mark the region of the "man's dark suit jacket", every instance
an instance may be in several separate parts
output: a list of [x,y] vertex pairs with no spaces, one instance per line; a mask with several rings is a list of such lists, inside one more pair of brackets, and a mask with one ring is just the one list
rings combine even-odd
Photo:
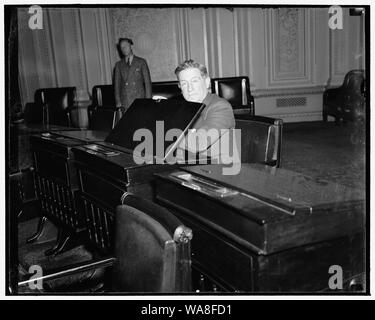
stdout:
[[146,60],[140,57],[134,56],[130,67],[126,64],[125,58],[116,63],[114,71],[114,86],[116,105],[122,104],[120,105],[126,109],[130,108],[129,107],[136,98],[152,98],[152,91],[150,73]]

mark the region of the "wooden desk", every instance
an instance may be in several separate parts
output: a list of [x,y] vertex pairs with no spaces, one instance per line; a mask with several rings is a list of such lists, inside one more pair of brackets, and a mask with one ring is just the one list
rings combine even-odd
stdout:
[[10,142],[9,149],[9,167],[11,172],[13,172],[21,170],[26,169],[33,165],[33,160],[32,153],[30,149],[30,136],[33,134],[51,131],[76,131],[81,129],[54,125],[47,125],[30,123],[22,122],[23,123],[10,124],[9,138]]
[[156,174],[156,201],[172,210],[181,221],[193,230],[192,251],[192,258],[195,280],[192,287],[199,291],[262,292],[313,292],[327,289],[330,277],[329,268],[334,265],[342,267],[343,281],[364,273],[365,257],[364,244],[365,210],[363,192],[328,182],[317,182],[308,177],[287,170],[252,164],[242,164],[241,173],[233,176],[222,175],[222,166],[212,165],[186,167],[181,171]]

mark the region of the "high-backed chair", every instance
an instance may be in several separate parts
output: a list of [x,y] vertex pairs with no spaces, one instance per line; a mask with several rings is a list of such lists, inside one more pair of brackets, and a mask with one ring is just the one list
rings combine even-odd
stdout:
[[93,87],[92,92],[92,107],[96,109],[99,108],[112,108],[116,105],[115,100],[113,85],[97,85]]
[[246,163],[261,163],[272,166],[280,167],[281,163],[281,156],[283,123],[281,119],[277,119],[260,116],[247,116],[246,120],[236,119],[236,129],[241,129],[241,162]]
[[153,98],[157,99],[159,98],[172,99],[183,99],[181,92],[181,91],[178,85],[178,81],[164,81],[162,82],[153,82],[152,85],[152,94]]
[[233,77],[217,78],[211,79],[211,88],[212,92],[225,99],[232,105],[235,116],[242,114],[254,115],[255,110],[254,98],[250,92],[250,84],[248,76],[241,76],[239,77]]
[[34,98],[35,103],[30,103],[25,106],[25,116],[27,121],[33,123],[39,123],[59,125],[68,127],[71,126],[70,112],[74,106],[74,101],[76,94],[76,87],[61,87],[59,88],[44,88],[36,90]]
[[342,119],[347,120],[353,120],[355,119],[364,112],[365,102],[364,95],[365,85],[364,70],[351,70],[346,74],[343,82],[340,87],[325,90],[323,97],[323,120],[326,121],[328,115],[335,117],[336,123]]
[[[105,278],[111,280],[106,286],[106,292],[191,292],[191,264],[190,241],[192,237],[192,230],[186,227],[168,210],[152,202],[127,193],[123,198],[123,205],[117,207],[115,219],[115,236],[114,240],[115,252],[110,255],[103,255],[99,259],[69,266],[62,266],[45,274],[38,279],[25,277],[26,280],[19,282],[18,286],[24,286],[31,282],[39,280],[46,284],[46,287],[51,287],[51,281],[58,281],[65,277],[80,274],[89,270],[95,270],[104,268],[111,272],[111,276]],[[98,250],[99,256],[102,250]]]
[[132,292],[186,292],[191,290],[191,274],[190,241],[192,237],[192,231],[186,227],[173,215],[166,209],[152,202],[130,195],[125,198],[124,205],[117,207],[116,213],[115,242],[115,252],[116,260],[114,264],[113,283],[115,291]]
[[92,94],[92,105],[88,108],[89,116],[89,129],[92,130],[105,131],[109,132],[114,127],[118,120],[122,117],[123,113],[122,108],[117,108],[116,106],[113,85],[97,85],[93,87]]

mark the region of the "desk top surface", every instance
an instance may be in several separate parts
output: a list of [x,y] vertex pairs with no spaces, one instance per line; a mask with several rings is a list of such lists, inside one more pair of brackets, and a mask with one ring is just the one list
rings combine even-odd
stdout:
[[236,175],[223,174],[223,165],[206,165],[185,167],[184,170],[200,177],[213,180],[225,186],[239,190],[246,194],[254,195],[271,202],[292,210],[296,210],[304,208],[311,212],[315,209],[338,205],[344,203],[360,201],[362,203],[365,199],[365,191],[355,189],[324,180],[317,180],[307,176],[286,169],[276,168],[258,164],[248,164],[242,163],[240,173]]
[[18,131],[20,133],[30,134],[35,133],[53,131],[78,131],[82,130],[80,128],[68,127],[56,125],[48,125],[29,123],[20,123],[18,124],[11,124],[11,128]]

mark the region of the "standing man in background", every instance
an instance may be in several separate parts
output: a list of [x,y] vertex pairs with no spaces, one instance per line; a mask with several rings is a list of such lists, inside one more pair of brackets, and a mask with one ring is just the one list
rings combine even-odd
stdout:
[[128,38],[120,38],[118,45],[124,57],[116,63],[114,71],[114,88],[116,107],[122,107],[127,110],[135,99],[140,98],[152,98],[152,91],[150,73],[146,60],[140,57],[134,55],[132,49],[133,41]]

